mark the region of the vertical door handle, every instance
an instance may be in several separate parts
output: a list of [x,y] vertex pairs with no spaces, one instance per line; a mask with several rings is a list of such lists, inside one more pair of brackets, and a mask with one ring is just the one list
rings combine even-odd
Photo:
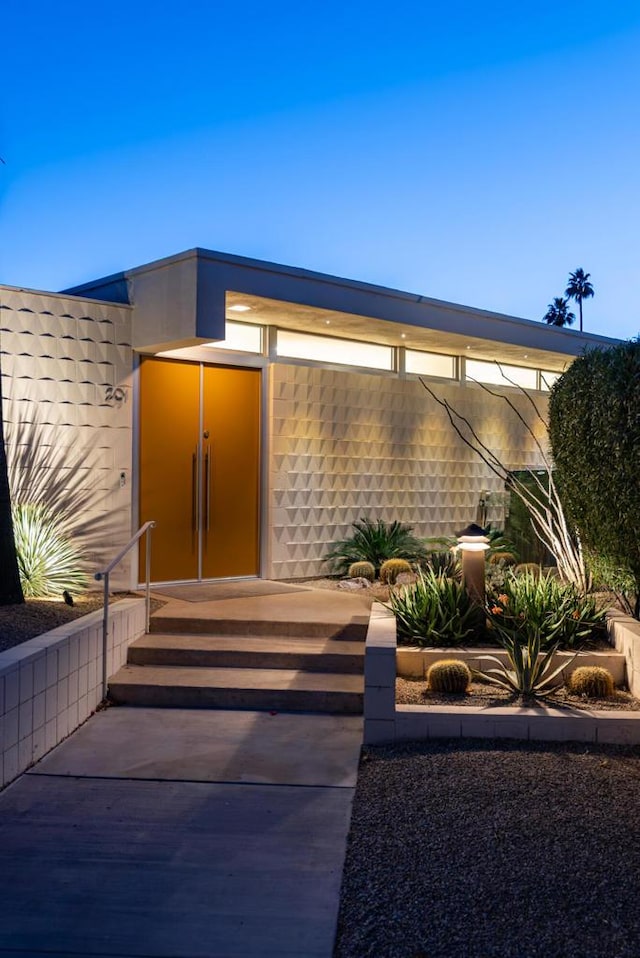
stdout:
[[205,527],[207,534],[210,529],[211,490],[211,463],[210,446],[207,446],[205,454]]
[[194,534],[197,532],[197,448],[192,455],[192,530]]

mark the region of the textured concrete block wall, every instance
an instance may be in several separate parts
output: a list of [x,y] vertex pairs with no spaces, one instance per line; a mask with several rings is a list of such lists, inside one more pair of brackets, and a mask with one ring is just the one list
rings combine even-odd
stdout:
[[[276,364],[271,369],[271,447],[270,470],[271,562],[269,574],[275,578],[320,575],[325,568],[320,560],[333,542],[350,534],[351,522],[363,516],[409,522],[419,536],[447,535],[474,519],[481,490],[502,491],[502,484],[454,433],[445,413],[416,380],[296,365]],[[506,403],[471,385],[437,384],[434,389],[472,422],[483,440],[512,470],[541,464],[535,443]],[[531,420],[531,406],[513,389],[509,396]],[[540,438],[545,434],[540,421],[535,426]],[[544,412],[546,399],[539,397]]]
[[621,612],[615,610],[608,613],[607,621],[609,640],[616,650],[625,655],[627,670],[627,681],[630,690],[635,697],[640,697],[640,622]]
[[[81,512],[91,571],[103,566],[130,537],[132,479],[131,312],[130,308],[57,295],[0,287],[0,360],[7,458],[14,488],[24,479],[24,466],[29,455],[36,457],[36,473],[49,475],[49,485],[60,482],[66,490],[79,487],[87,491],[87,500]],[[120,567],[113,586],[129,586],[128,565]],[[99,525],[99,534],[92,533]]]

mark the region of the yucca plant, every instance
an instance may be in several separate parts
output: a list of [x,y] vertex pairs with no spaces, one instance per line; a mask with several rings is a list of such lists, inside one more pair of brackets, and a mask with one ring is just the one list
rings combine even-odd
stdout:
[[354,532],[351,537],[335,544],[333,548],[325,557],[325,561],[329,562],[334,572],[345,576],[351,564],[358,561],[368,561],[373,565],[377,576],[383,562],[392,558],[402,558],[411,562],[423,559],[425,555],[425,547],[412,533],[412,527],[397,521],[387,523],[380,519],[374,521],[368,518],[363,518],[352,523]]
[[82,443],[78,448],[65,446],[54,440],[54,435],[37,408],[29,410],[30,420],[26,421],[18,404],[9,403],[6,425],[8,472],[12,505],[36,505],[55,518],[56,527],[64,539],[71,543],[95,566],[105,563],[108,554],[104,550],[120,526],[120,518],[114,510],[107,507],[108,490],[102,486],[101,471],[95,468],[95,459],[100,449],[100,435],[97,429],[93,438]]
[[39,504],[17,504],[12,507],[12,516],[21,583],[25,598],[41,598],[53,595],[61,595],[64,590],[74,593],[82,591],[88,584],[88,577],[83,570],[83,557],[65,536],[60,523],[47,508]]
[[507,635],[525,647],[535,635],[539,636],[542,650],[546,651],[554,644],[563,649],[577,648],[590,638],[604,630],[606,610],[597,608],[595,597],[581,594],[573,584],[559,581],[552,573],[538,575],[531,572],[515,573],[507,572],[498,586],[487,592],[487,611],[490,627],[499,634]]
[[418,573],[417,581],[390,594],[388,607],[396,617],[398,641],[402,644],[411,644],[421,646],[454,646],[471,641],[482,628],[484,616],[482,610],[473,603],[463,585],[442,573],[437,573],[428,567]]

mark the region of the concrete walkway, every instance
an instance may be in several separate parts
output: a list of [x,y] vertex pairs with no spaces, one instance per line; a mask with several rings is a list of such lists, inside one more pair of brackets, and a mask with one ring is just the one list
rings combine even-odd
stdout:
[[0,795],[0,956],[100,956],[110,958],[328,958],[332,955],[342,870],[362,736],[361,717],[301,714],[113,708],[100,712]]

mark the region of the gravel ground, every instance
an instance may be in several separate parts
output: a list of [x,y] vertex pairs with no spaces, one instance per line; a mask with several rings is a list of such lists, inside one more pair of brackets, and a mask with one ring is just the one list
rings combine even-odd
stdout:
[[[479,682],[471,682],[467,694],[453,694],[439,693],[429,690],[426,681],[396,678],[396,704],[423,705],[479,706],[484,707],[530,705],[533,703],[512,694],[505,689],[495,688]],[[615,690],[613,697],[601,699],[584,697],[570,694],[565,687],[543,698],[542,704],[557,707],[567,707],[591,710],[629,710],[640,711],[640,700],[632,696],[629,691]]]
[[640,758],[637,748],[459,740],[363,749],[344,873],[335,958],[637,958],[640,954]]

